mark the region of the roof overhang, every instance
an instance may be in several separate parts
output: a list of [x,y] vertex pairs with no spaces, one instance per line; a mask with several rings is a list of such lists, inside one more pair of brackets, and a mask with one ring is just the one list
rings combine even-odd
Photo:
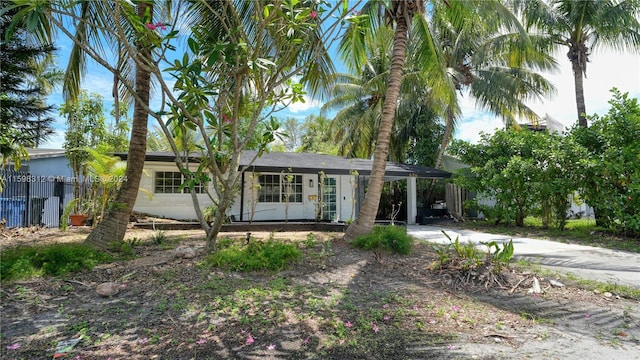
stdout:
[[[356,174],[366,176],[371,174],[373,160],[367,159],[352,159],[343,157],[312,153],[301,153],[277,152],[263,153],[261,157],[256,157],[257,151],[244,151],[241,156],[239,163],[239,169],[246,169],[253,172],[274,173],[285,172],[309,174],[323,172],[328,175],[345,175]],[[417,165],[403,164],[387,161],[385,175],[386,179],[411,177],[422,178],[451,178],[451,173],[433,168]],[[144,161],[153,162],[175,162],[176,157],[173,153],[165,152],[148,152]],[[191,153],[185,158],[192,162],[199,162],[201,157],[200,153]],[[116,153],[115,155],[120,157],[125,161],[128,153]]]

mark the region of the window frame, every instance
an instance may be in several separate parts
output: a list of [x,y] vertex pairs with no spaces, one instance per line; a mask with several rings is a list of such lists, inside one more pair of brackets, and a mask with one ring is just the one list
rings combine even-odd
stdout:
[[[179,171],[169,171],[159,170],[154,172],[153,194],[189,194],[190,191],[189,188],[183,188],[181,191],[180,188],[184,183],[186,179],[185,175]],[[197,194],[205,194],[205,184],[198,184],[193,188]],[[158,190],[159,186],[164,190],[160,192]],[[172,174],[172,177],[166,177],[167,174]],[[171,183],[167,184],[166,181],[171,179]],[[163,183],[159,185],[159,181],[163,181]],[[162,174],[162,177],[159,177],[159,174]],[[167,189],[172,191],[166,191]]]
[[[258,177],[258,183],[260,186],[260,191],[258,195],[258,203],[270,204],[281,203],[287,203],[287,194],[286,187],[292,188],[292,190],[289,194],[289,204],[302,204],[304,201],[304,179],[302,174],[279,174],[274,173],[270,174],[260,174]],[[291,183],[287,182],[286,177],[288,176],[293,176],[293,180]]]

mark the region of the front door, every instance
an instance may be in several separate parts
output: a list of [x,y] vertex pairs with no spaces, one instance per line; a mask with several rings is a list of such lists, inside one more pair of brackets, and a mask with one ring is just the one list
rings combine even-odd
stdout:
[[326,176],[324,179],[322,190],[322,220],[334,221],[338,220],[337,207],[337,177]]

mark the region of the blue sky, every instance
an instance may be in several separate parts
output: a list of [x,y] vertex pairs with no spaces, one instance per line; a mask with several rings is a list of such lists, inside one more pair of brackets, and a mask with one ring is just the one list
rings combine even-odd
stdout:
[[[596,51],[591,56],[591,61],[587,66],[587,77],[584,82],[586,106],[588,114],[604,114],[609,110],[608,102],[611,97],[609,91],[613,86],[624,92],[628,92],[633,97],[640,98],[640,56],[626,53],[618,54],[612,52]],[[572,74],[570,64],[563,51],[555,55],[561,68],[557,72],[544,74],[557,88],[557,95],[543,101],[532,102],[528,104],[541,116],[549,115],[566,126],[572,126],[577,118]],[[491,133],[497,128],[502,127],[502,120],[487,112],[478,110],[471,99],[463,94],[461,100],[463,115],[454,136],[459,139],[475,142],[479,139],[481,132]],[[83,85],[84,89],[103,96],[106,116],[111,111],[113,102],[111,92],[113,75],[90,61]],[[306,97],[306,103],[295,103],[277,115],[282,118],[292,117],[301,121],[310,114],[318,114],[322,105],[320,101]],[[44,148],[61,148],[64,140],[65,120],[59,116],[56,109],[54,113],[56,134],[46,143],[41,146]],[[56,44],[58,48],[58,67],[64,70],[70,49],[70,41],[61,36]],[[62,102],[61,89],[57,89],[49,98],[49,103],[59,106]],[[343,70],[342,64],[336,64],[337,69]]]

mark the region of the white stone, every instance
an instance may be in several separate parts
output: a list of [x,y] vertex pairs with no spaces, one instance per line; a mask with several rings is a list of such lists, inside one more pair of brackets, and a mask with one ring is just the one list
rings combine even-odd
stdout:
[[100,284],[96,287],[96,292],[100,295],[104,297],[109,297],[115,295],[119,292],[119,286],[115,283],[111,282],[108,282]]

